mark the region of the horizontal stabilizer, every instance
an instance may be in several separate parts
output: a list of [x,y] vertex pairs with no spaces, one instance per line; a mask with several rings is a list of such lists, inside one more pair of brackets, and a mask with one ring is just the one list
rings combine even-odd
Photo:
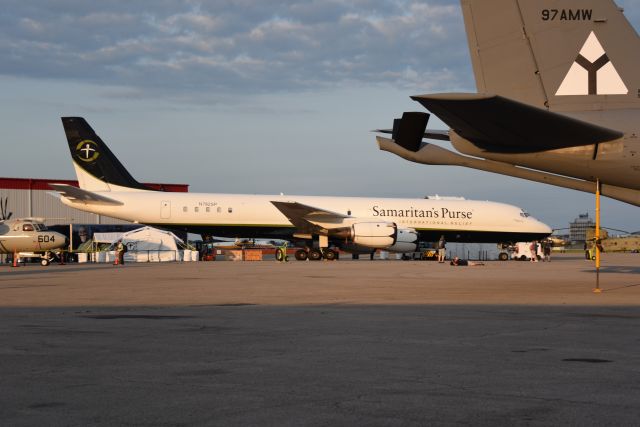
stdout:
[[73,203],[100,205],[111,205],[116,206],[123,205],[123,203],[107,197],[66,184],[53,183],[48,185],[55,190],[61,195]]
[[[433,144],[425,144],[416,152],[409,151],[399,146],[393,140],[378,136],[376,139],[381,150],[390,152],[413,162],[431,165],[441,165],[460,166],[524,179],[528,180],[572,189],[589,193],[593,193],[596,184],[592,181],[579,179],[526,168],[503,162],[483,159],[461,155]],[[602,195],[640,207],[640,191],[606,184],[602,184]]]
[[[444,141],[450,141],[449,130],[426,130],[421,138],[428,139]],[[377,129],[373,131],[377,133],[389,134],[393,134],[393,130],[389,129]]]
[[615,140],[624,136],[621,132],[595,125],[495,95],[481,94],[432,94],[412,97],[453,129],[459,135],[486,150],[497,152],[535,152],[579,146],[591,145]]

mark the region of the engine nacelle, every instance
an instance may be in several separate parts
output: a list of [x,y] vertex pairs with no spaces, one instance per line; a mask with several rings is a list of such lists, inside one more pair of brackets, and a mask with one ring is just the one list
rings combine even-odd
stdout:
[[388,251],[402,253],[413,252],[417,251],[418,247],[418,234],[416,230],[411,228],[404,228],[402,229],[397,229],[397,233],[396,242],[392,245],[386,248],[381,248]]
[[397,230],[395,223],[387,222],[363,222],[363,223],[354,223],[351,228],[351,238],[354,244],[371,248],[385,248],[394,245],[396,242]]

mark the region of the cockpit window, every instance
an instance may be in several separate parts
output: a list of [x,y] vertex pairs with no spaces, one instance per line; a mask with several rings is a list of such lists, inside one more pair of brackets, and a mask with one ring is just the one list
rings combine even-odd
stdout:
[[520,212],[520,216],[524,218],[530,217],[530,214],[527,212],[523,210]]
[[23,231],[34,231],[34,226],[31,224],[27,223],[23,225]]
[[47,229],[46,225],[40,223],[36,223],[34,224],[33,224],[36,231],[46,231]]

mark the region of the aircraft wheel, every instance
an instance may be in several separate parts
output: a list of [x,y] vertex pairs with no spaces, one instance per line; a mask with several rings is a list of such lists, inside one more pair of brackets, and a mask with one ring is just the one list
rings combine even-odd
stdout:
[[302,249],[300,249],[295,252],[295,259],[300,261],[304,261],[308,259],[309,256],[306,250]]
[[324,251],[324,258],[331,261],[337,259],[337,254],[334,250],[328,249]]
[[323,255],[321,251],[317,249],[311,249],[308,254],[308,258],[312,261],[317,261],[322,259],[323,257]]
[[44,266],[48,266],[50,262],[49,261],[48,259],[42,259],[41,261],[41,265]]
[[525,255],[523,255],[519,257],[520,261],[526,261],[526,259],[527,259]]
[[283,261],[285,257],[285,253],[284,252],[281,248],[277,248],[275,252],[275,259],[278,261]]
[[498,259],[501,261],[507,261],[508,259],[508,254],[504,252],[503,252],[499,254]]

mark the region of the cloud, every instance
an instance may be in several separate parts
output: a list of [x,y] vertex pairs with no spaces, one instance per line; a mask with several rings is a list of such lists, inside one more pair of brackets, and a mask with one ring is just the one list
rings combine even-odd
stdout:
[[134,88],[145,96],[214,96],[218,94],[246,94],[312,90],[321,87],[387,84],[403,88],[428,88],[437,82],[441,90],[458,88],[470,84],[467,68],[457,71],[467,60],[461,14],[457,3],[438,1],[432,2],[368,0],[347,1],[333,0],[262,2],[246,1],[188,1],[94,2],[89,5],[81,0],[66,0],[52,3],[45,0],[19,1],[10,0],[0,16],[0,74],[23,77],[65,79],[102,85]]
[[[0,74],[34,78],[47,78],[131,88],[143,96],[188,99],[205,101],[231,94],[244,95],[333,89],[353,85],[388,85],[411,93],[432,90],[442,91],[473,90],[474,86],[459,2],[455,0],[328,0],[256,2],[252,0],[165,0],[90,2],[79,0],[6,0],[0,16]],[[627,15],[632,21],[640,19],[640,9],[631,7],[632,0],[619,0],[622,6],[628,6]]]

